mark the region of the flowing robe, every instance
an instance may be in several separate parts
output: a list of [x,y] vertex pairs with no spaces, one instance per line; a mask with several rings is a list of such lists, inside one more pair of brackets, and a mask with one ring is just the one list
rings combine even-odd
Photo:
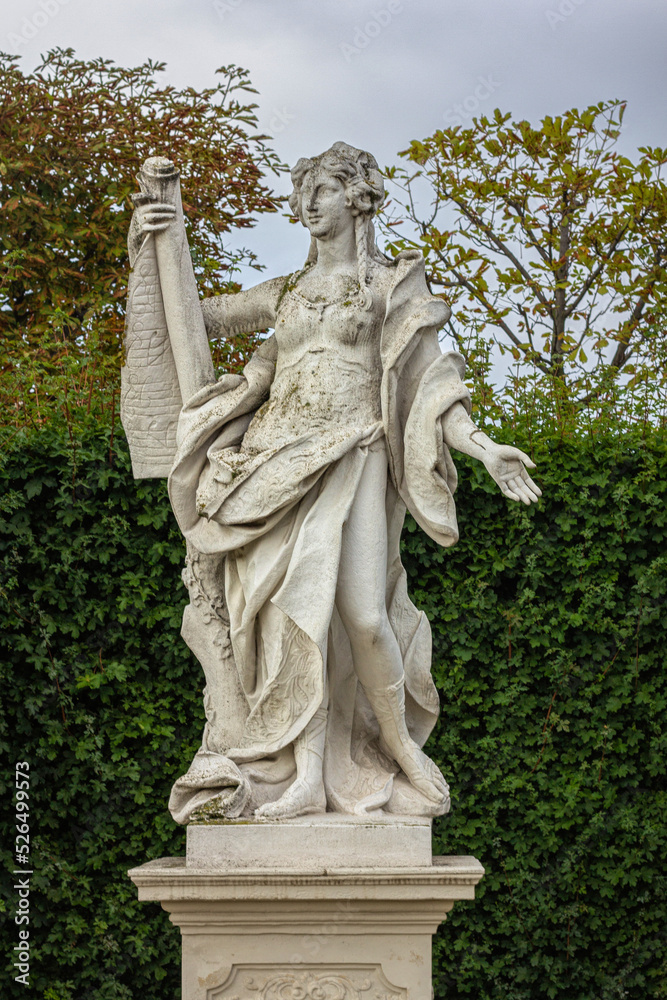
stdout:
[[[406,251],[393,262],[382,309],[377,378],[377,414],[336,423],[312,440],[303,437],[246,454],[242,442],[253,434],[252,420],[269,398],[276,375],[276,333],[261,345],[240,375],[227,375],[186,402],[179,416],[176,457],[169,480],[170,501],[189,548],[184,578],[192,596],[183,621],[183,635],[205,670],[206,725],[201,748],[188,771],[174,786],[169,806],[176,821],[187,823],[195,810],[208,816],[249,816],[258,805],[277,798],[296,776],[292,744],[326,698],[329,704],[323,773],[329,810],[363,815],[378,810],[403,814],[431,815],[434,808],[379,748],[377,723],[354,672],[349,642],[334,603],[343,527],[371,448],[385,447],[388,461],[387,483],[383,484],[387,533],[386,609],[402,655],[405,676],[407,725],[413,739],[422,747],[436,722],[440,702],[430,674],[431,640],[428,619],[410,601],[398,551],[406,507],[430,537],[447,547],[458,539],[454,500],[456,472],[443,438],[442,417],[456,401],[470,407],[460,354],[440,352],[436,331],[448,319],[448,306],[428,293],[421,254]],[[274,325],[282,279],[217,301],[227,307],[220,332],[231,333]],[[215,328],[215,299],[203,303],[207,326]]]

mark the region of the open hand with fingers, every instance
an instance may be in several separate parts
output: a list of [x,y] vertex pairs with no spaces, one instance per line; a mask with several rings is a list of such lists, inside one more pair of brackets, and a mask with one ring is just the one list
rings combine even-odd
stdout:
[[489,441],[486,445],[486,454],[482,459],[488,472],[498,485],[503,493],[511,499],[522,502],[527,505],[537,501],[543,493],[526,471],[526,467],[531,469],[535,468],[535,463],[523,452],[514,446],[497,444]]

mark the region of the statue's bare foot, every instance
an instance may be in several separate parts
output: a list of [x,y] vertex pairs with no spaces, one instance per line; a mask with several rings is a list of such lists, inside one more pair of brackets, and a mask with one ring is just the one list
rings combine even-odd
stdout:
[[413,787],[420,791],[430,801],[437,805],[441,805],[449,796],[449,788],[438,768],[411,738],[397,747],[388,747],[385,742],[383,748],[399,765]]
[[283,794],[280,798],[273,802],[266,803],[257,809],[254,814],[257,818],[278,819],[286,819],[314,813],[326,813],[326,798],[323,785],[313,786],[302,778],[297,778]]

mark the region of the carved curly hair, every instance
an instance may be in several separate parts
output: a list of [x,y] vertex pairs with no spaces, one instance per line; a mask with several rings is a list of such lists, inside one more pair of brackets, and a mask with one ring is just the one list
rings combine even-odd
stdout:
[[[372,219],[385,198],[385,188],[376,160],[371,154],[342,142],[336,142],[327,151],[313,158],[300,158],[291,172],[293,191],[289,198],[289,206],[294,215],[305,225],[302,209],[302,189],[306,178],[313,169],[320,169],[339,180],[344,186],[347,204],[355,220],[355,236],[359,284],[367,309],[372,305],[372,296],[367,286],[370,280],[369,260],[386,266],[391,262],[377,247]],[[317,241],[311,237],[311,245],[306,264],[313,263],[317,258]]]

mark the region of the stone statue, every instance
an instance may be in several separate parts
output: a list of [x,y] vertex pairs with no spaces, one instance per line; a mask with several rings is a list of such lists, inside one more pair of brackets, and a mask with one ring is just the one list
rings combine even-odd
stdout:
[[[495,443],[472,422],[462,356],[440,351],[437,334],[450,315],[446,304],[429,293],[420,252],[407,251],[390,260],[377,248],[372,220],[384,197],[383,181],[373,156],[339,141],[319,157],[299,160],[292,172],[291,210],[311,234],[310,251],[302,269],[240,292],[199,300],[183,221],[178,174],[168,159],[152,158],[143,166],[129,240],[133,270],[129,294],[122,410],[136,476],[168,476],[171,504],[188,546],[184,579],[191,593],[181,632],[204,669],[206,722],[201,749],[173,789],[169,806],[176,822],[239,817],[283,819],[327,811],[368,818],[385,814],[430,817],[449,810],[449,791],[445,778],[421,749],[435,724],[440,704],[430,673],[431,641],[428,619],[409,600],[398,544],[406,508],[429,536],[447,547],[459,539],[453,495],[457,480],[450,448],[480,459],[507,498],[531,504],[541,493],[526,471],[533,461],[516,448]],[[208,339],[272,328],[242,372],[215,379]]]

